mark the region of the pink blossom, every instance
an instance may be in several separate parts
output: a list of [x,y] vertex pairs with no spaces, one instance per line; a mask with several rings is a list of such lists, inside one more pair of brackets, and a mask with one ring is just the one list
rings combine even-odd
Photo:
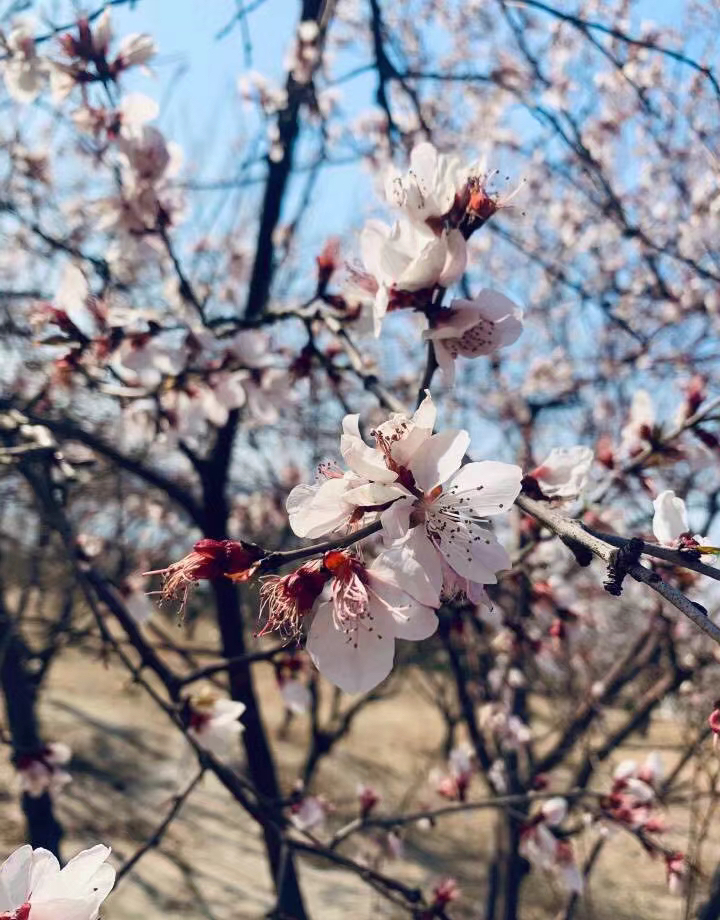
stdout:
[[209,691],[190,697],[186,702],[187,734],[202,747],[220,758],[225,757],[240,734],[244,731],[244,727],[239,720],[246,708],[243,703],[218,697]]
[[[367,273],[364,282],[368,289],[375,291],[374,312],[375,334],[379,335],[383,318],[389,307],[429,304],[430,292],[436,285],[447,286],[458,280],[465,269],[467,256],[465,240],[458,230],[443,231],[437,236],[429,229],[402,219],[390,227],[377,220],[369,221],[362,232],[360,242],[363,262]],[[403,295],[427,292],[421,297],[403,299]]]
[[483,289],[474,300],[453,300],[449,307],[431,316],[430,329],[423,332],[423,339],[432,341],[436,358],[448,384],[453,384],[455,374],[454,361],[459,356],[470,358],[491,354],[500,348],[513,344],[519,337],[523,329],[522,314],[518,307],[505,296],[492,290]]
[[387,677],[392,668],[396,638],[417,641],[430,637],[437,629],[437,617],[432,607],[420,602],[406,587],[396,568],[389,564],[382,554],[366,569],[353,557],[336,551],[325,555],[325,565],[334,573],[329,595],[318,604],[308,635],[307,650],[316,667],[327,679],[348,693],[367,692]]
[[566,448],[554,448],[545,460],[534,470],[530,474],[538,483],[544,495],[550,498],[573,498],[579,495],[585,487],[594,456],[593,452],[590,448],[581,446]]
[[16,760],[16,765],[22,791],[32,798],[38,798],[47,792],[54,794],[61,790],[72,781],[72,777],[63,767],[70,762],[72,755],[71,749],[65,743],[51,742],[40,751],[35,753],[19,755]]

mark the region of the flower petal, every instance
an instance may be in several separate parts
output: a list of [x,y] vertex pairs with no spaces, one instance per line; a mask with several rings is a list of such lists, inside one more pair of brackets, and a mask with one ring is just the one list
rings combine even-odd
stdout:
[[655,511],[653,519],[653,532],[659,543],[672,546],[681,534],[688,532],[689,528],[686,509],[684,501],[675,495],[672,490],[666,490],[659,494],[653,503]]
[[522,469],[518,466],[496,461],[482,461],[465,464],[447,484],[442,495],[434,502],[437,509],[458,510],[459,500],[462,497],[462,511],[481,518],[496,515],[507,511],[516,499],[521,489]]
[[388,676],[392,668],[394,656],[394,626],[388,613],[380,609],[373,610],[374,618],[371,623],[361,622],[355,630],[349,634],[337,629],[333,620],[333,602],[324,602],[319,605],[308,635],[306,648],[313,662],[322,675],[345,692],[354,694],[368,692]]
[[470,443],[470,437],[466,430],[450,430],[434,435],[423,444],[422,450],[413,458],[410,468],[418,487],[426,493],[450,478],[458,469]]
[[438,553],[426,534],[424,527],[417,526],[411,529],[406,539],[401,543],[382,552],[369,568],[372,573],[378,568],[393,569],[395,582],[410,595],[421,603],[433,607],[439,606],[443,580],[442,564]]

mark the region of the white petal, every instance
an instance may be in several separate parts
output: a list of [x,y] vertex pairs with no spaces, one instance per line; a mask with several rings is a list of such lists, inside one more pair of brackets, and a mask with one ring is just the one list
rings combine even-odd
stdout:
[[469,434],[463,430],[449,430],[444,432],[434,435],[425,442],[420,452],[414,457],[410,467],[417,485],[423,492],[429,492],[438,485],[449,479],[458,469],[470,443]]
[[342,456],[349,467],[360,476],[375,482],[394,482],[398,475],[387,468],[383,454],[379,451],[365,443],[360,434],[359,427],[359,415],[348,415],[343,420],[343,432],[341,436],[340,449]]
[[214,724],[219,725],[237,721],[242,716],[246,709],[245,704],[229,699],[222,698],[215,701],[214,709],[212,719]]
[[669,489],[659,494],[653,503],[655,511],[653,519],[653,532],[659,543],[672,546],[681,534],[688,532],[689,528],[685,504],[683,500],[675,496],[674,492]]
[[381,553],[370,567],[370,571],[374,571],[375,567],[386,567],[394,570],[396,582],[409,594],[423,604],[433,607],[439,606],[443,580],[442,565],[439,554],[427,536],[424,527],[414,527],[410,531],[406,540],[397,546],[393,546]]
[[446,287],[459,280],[467,266],[467,244],[459,230],[450,230],[447,235],[446,250],[446,259],[440,275],[437,282]]
[[520,467],[496,461],[480,461],[464,465],[447,485],[435,504],[436,508],[459,509],[459,498],[463,498],[461,509],[479,517],[486,517],[506,512],[516,499],[521,489],[522,471]]
[[433,237],[424,244],[418,255],[404,267],[402,271],[392,276],[398,289],[411,292],[433,286],[441,278],[448,254],[447,244],[445,240]]
[[412,499],[400,499],[392,504],[391,507],[382,512],[380,517],[384,539],[392,541],[403,538],[409,529],[409,520],[412,509],[416,502]]
[[427,638],[435,632],[437,627],[437,618],[432,607],[419,603],[397,584],[395,571],[381,562],[373,565],[368,571],[368,586],[371,612],[377,617],[384,612],[389,612],[392,620],[392,627],[396,637],[417,641]]
[[347,693],[363,693],[372,689],[388,676],[392,668],[394,656],[394,627],[388,614],[377,611],[371,629],[362,622],[356,631],[349,635],[335,628],[332,617],[332,602],[326,602],[319,605],[308,635],[306,648],[313,662],[322,675]]
[[383,483],[368,483],[348,490],[344,495],[344,500],[353,506],[368,507],[383,505],[401,497],[410,496],[408,490],[398,483],[387,484]]
[[498,543],[489,527],[481,524],[470,524],[462,521],[450,520],[440,513],[434,512],[427,515],[426,526],[428,534],[453,570],[462,577],[481,584],[493,584],[497,582],[496,572],[511,568],[511,560],[505,549]]
[[0,911],[9,912],[26,902],[30,889],[31,872],[33,863],[33,852],[31,846],[25,845],[15,850],[0,866]]
[[432,399],[431,394],[429,390],[425,390],[425,396],[412,417],[412,422],[419,428],[432,431],[435,425],[437,411]]
[[332,477],[318,487],[304,484],[295,487],[288,496],[286,503],[290,526],[297,536],[313,539],[331,532],[347,522],[352,510],[342,499],[348,488],[348,480]]
[[433,340],[433,349],[438,366],[443,374],[445,384],[450,387],[454,386],[455,380],[455,369],[454,358],[449,350],[442,340]]

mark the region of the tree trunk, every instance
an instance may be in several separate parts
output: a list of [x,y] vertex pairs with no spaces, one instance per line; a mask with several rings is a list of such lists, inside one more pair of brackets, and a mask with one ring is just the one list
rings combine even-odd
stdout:
[[[27,648],[15,631],[3,600],[0,596],[0,684],[3,690],[6,716],[15,758],[25,755],[37,754],[43,747],[37,724],[35,709],[36,697],[35,686],[26,669]],[[26,820],[26,838],[33,847],[44,847],[59,857],[62,828],[55,816],[51,796],[46,792],[35,798],[23,793],[22,806]]]

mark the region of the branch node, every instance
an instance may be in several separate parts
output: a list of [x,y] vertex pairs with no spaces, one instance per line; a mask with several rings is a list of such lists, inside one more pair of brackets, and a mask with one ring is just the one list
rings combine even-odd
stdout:
[[639,563],[643,548],[643,541],[637,538],[632,538],[627,544],[616,551],[608,565],[608,576],[604,584],[605,590],[613,596],[620,596],[622,592],[623,582],[631,567]]

